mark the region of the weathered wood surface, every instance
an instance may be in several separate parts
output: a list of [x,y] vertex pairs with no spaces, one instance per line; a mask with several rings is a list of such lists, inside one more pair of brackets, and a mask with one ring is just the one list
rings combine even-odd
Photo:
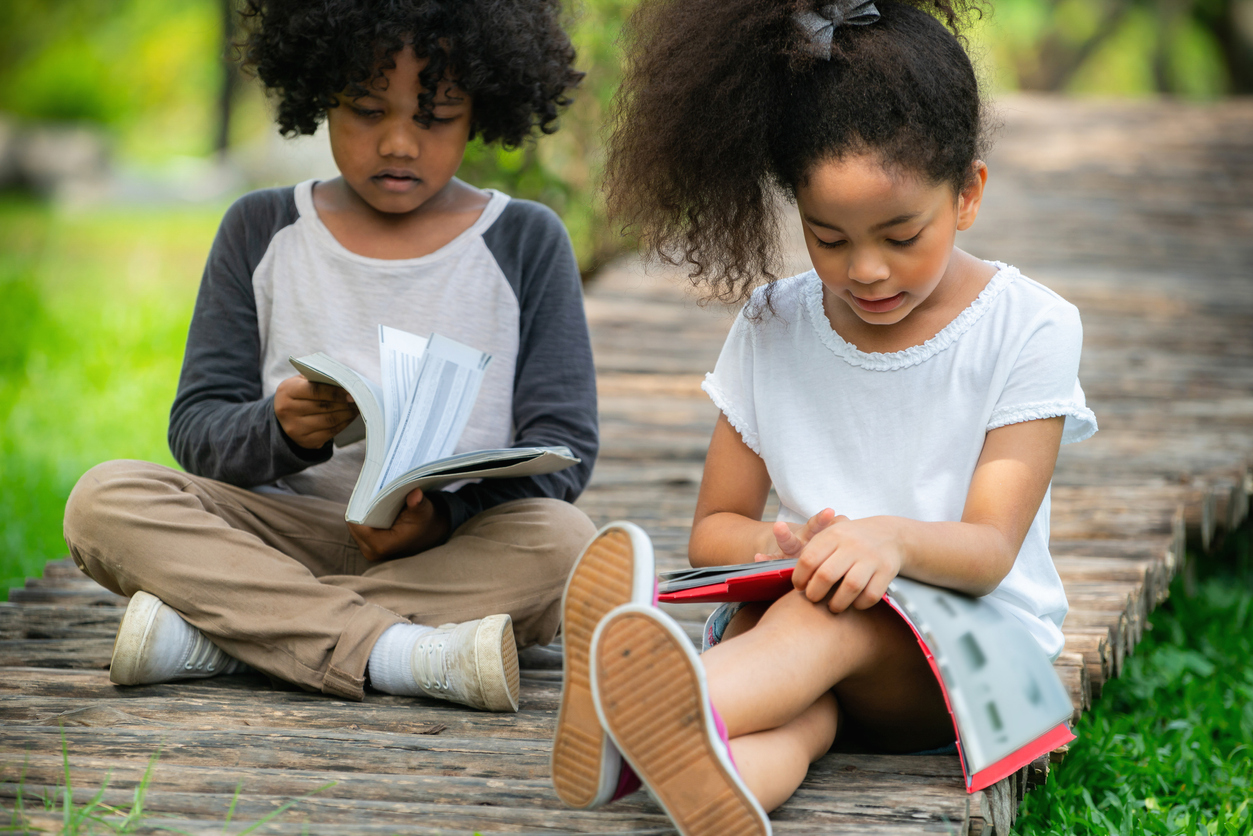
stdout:
[[[1079,717],[1133,651],[1184,561],[1184,544],[1209,549],[1247,516],[1253,440],[1253,102],[1198,106],[1167,103],[1087,103],[1025,98],[1007,101],[983,214],[961,243],[975,254],[1016,264],[1081,307],[1086,328],[1082,381],[1102,428],[1094,439],[1062,449],[1053,488],[1052,548],[1071,603],[1065,652],[1056,663]],[[665,819],[643,793],[593,813],[563,810],[547,782],[547,761],[561,677],[552,652],[530,651],[524,657],[522,712],[513,716],[482,714],[435,702],[371,694],[362,705],[273,687],[256,675],[127,689],[109,683],[106,667],[123,600],[91,584],[69,561],[59,561],[0,606],[0,804],[11,808],[19,780],[27,796],[63,782],[62,738],[66,744],[76,796],[85,800],[108,779],[105,802],[127,806],[151,756],[159,752],[145,804],[160,825],[192,833],[218,833],[238,787],[235,822],[252,822],[332,782],[261,828],[268,833],[670,832]],[[716,358],[730,320],[727,310],[697,307],[668,276],[647,276],[629,259],[606,270],[590,284],[587,302],[599,372],[603,447],[593,483],[579,504],[598,522],[630,518],[650,531],[663,569],[684,566],[687,534],[715,410],[698,388]],[[830,754],[816,764],[800,791],[771,817],[780,833],[1008,833],[1025,790],[1041,782],[1060,751],[981,793],[965,795],[956,758]],[[710,607],[668,607],[694,637]],[[793,240],[792,268],[808,266]]]

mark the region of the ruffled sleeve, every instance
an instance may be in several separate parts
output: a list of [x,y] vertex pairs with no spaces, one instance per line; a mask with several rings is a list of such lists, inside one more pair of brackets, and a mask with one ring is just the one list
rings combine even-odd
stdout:
[[1077,308],[1059,299],[1057,304],[1042,312],[1028,327],[1004,387],[988,421],[987,430],[1021,422],[1060,416],[1065,416],[1062,444],[1086,440],[1098,430],[1095,415],[1087,406],[1085,396],[1078,379],[1078,369],[1082,344],[1082,327]]
[[754,323],[746,314],[751,306],[751,301],[737,317],[731,328],[713,372],[707,374],[701,388],[707,393],[748,447],[760,456],[761,450],[754,400],[754,356],[755,352]]

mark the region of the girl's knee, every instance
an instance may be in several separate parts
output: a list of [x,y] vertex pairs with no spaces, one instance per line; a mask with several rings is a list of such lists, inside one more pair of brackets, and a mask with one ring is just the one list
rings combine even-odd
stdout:
[[826,601],[812,602],[800,591],[794,590],[774,602],[760,619],[760,625],[789,630],[852,629],[861,629],[874,619],[869,610],[848,609],[840,613],[831,613]]

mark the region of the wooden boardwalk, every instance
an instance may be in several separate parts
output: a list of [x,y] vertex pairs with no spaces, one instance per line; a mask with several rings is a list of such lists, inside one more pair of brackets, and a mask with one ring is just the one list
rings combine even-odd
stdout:
[[[1053,485],[1053,549],[1071,602],[1067,650],[1056,664],[1080,716],[1133,651],[1175,573],[1184,570],[1184,544],[1206,550],[1247,515],[1253,445],[1253,101],[1211,106],[1014,99],[1000,106],[1003,123],[983,215],[962,244],[978,255],[1013,262],[1081,307],[1086,329],[1082,381],[1102,427],[1096,438],[1064,449]],[[106,668],[123,601],[97,588],[67,561],[57,561],[0,607],[0,809],[12,810],[20,780],[34,821],[54,830],[56,817],[30,798],[63,782],[62,736],[78,800],[85,801],[108,779],[105,802],[129,808],[135,785],[158,752],[145,800],[147,827],[220,834],[238,788],[230,833],[300,799],[256,832],[325,834],[521,832],[668,833],[667,821],[642,792],[595,813],[564,810],[548,785],[548,757],[560,682],[559,657],[545,648],[524,653],[522,712],[493,716],[434,702],[371,694],[362,705],[304,693],[274,690],[261,678],[239,677],[126,689],[109,684]],[[579,503],[598,523],[621,517],[639,522],[654,537],[662,570],[685,565],[686,538],[715,410],[699,390],[730,322],[725,311],[698,308],[666,277],[648,277],[629,260],[606,270],[589,286],[588,302],[600,376],[603,451],[592,485]],[[1007,833],[1023,792],[1045,775],[1043,762],[973,797],[963,792],[956,758],[830,754],[815,766],[800,791],[772,816],[779,833]],[[706,611],[688,607],[670,609],[694,632]]]

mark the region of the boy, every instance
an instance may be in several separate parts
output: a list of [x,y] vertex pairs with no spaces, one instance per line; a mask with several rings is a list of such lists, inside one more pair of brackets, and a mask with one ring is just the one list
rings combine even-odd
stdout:
[[[170,447],[187,474],[144,462],[108,462],[84,474],[66,505],[65,536],[77,564],[105,587],[132,598],[115,645],[110,677],[119,684],[142,684],[253,668],[306,689],[360,700],[366,682],[387,693],[431,696],[489,710],[518,710],[517,646],[549,642],[558,628],[561,589],[570,568],[595,529],[571,503],[586,485],[598,447],[594,377],[577,268],[563,227],[552,212],[454,179],[470,136],[517,146],[538,126],[547,131],[579,78],[555,3],[520,2],[507,19],[455,0],[443,6],[333,2],[299,6],[253,0],[247,57],[278,101],[282,131],[311,133],[324,117],[340,178],[248,194],[229,209],[211,251],[195,308],[170,427]],[[344,524],[344,508],[364,456],[364,442],[335,450],[330,440],[358,415],[345,391],[294,376],[287,358],[322,350],[377,379],[379,323],[424,335],[437,332],[494,355],[458,449],[565,444],[583,463],[547,476],[481,482],[452,491],[412,492],[390,530]]]

